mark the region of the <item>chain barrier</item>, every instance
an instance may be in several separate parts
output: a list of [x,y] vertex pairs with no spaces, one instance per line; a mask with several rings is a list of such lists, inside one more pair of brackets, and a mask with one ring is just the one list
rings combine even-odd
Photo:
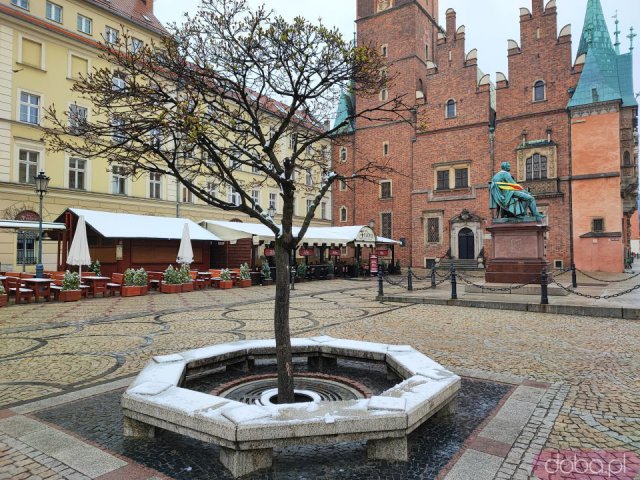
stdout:
[[419,276],[412,271],[411,272],[411,276],[415,279],[419,281],[430,281],[431,278],[430,275],[422,277]]
[[593,280],[602,282],[607,283],[618,283],[627,281],[637,277],[640,276],[640,272],[637,273],[623,279],[609,280],[600,279],[590,275],[580,270],[576,269],[576,271],[589,278]]
[[406,289],[408,288],[407,286],[403,284],[405,278],[401,278],[400,281],[396,282],[392,281],[389,277],[389,275],[383,275],[382,277],[384,281],[390,285],[395,286],[399,286]]
[[566,268],[568,269],[563,269],[562,268],[561,273],[550,272],[551,275],[555,278],[555,277],[559,277],[571,271],[571,268]]
[[535,280],[524,284],[517,285],[506,287],[490,287],[483,285],[477,284],[465,277],[465,275],[458,272],[458,276],[461,280],[467,284],[475,287],[484,290],[492,292],[508,292],[519,289],[532,284],[535,283]]
[[580,296],[586,298],[599,300],[600,299],[608,299],[620,297],[628,294],[639,289],[640,289],[640,284],[634,286],[624,291],[608,295],[591,295],[579,292],[563,285],[554,280],[552,282],[557,286],[569,293]]

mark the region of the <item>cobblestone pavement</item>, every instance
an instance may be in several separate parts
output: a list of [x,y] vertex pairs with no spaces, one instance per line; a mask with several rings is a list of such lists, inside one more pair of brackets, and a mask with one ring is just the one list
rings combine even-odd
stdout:
[[[540,394],[526,400],[532,411],[526,413],[525,426],[508,438],[486,436],[502,454],[496,454],[495,475],[500,478],[527,477],[534,456],[543,449],[588,449],[628,451],[640,455],[640,350],[640,322],[606,318],[567,316],[429,305],[381,304],[375,300],[375,283],[339,280],[298,284],[292,301],[291,326],[293,336],[311,336],[320,334],[378,342],[409,344],[462,375],[511,383],[539,387]],[[70,304],[63,303],[16,306],[0,309],[0,419],[20,413],[17,405],[135,374],[153,354],[166,353],[217,343],[245,339],[268,338],[272,336],[273,287],[256,287],[228,292],[208,290],[178,295],[153,294],[140,298],[105,298]],[[61,473],[41,462],[36,467],[11,434],[0,436],[0,478],[30,478],[54,478]]]

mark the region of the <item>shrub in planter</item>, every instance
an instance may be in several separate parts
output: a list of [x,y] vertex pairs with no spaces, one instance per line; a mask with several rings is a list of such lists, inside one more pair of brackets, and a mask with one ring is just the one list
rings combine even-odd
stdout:
[[221,270],[220,275],[220,289],[231,289],[233,285],[233,282],[232,282],[230,270],[225,268]]
[[297,268],[297,274],[296,281],[300,282],[304,281],[306,275],[307,269],[307,265],[305,264],[299,264]]
[[80,287],[80,275],[76,272],[71,272],[67,270],[64,275],[62,281],[60,296],[59,297],[62,302],[80,301],[82,293]]
[[164,273],[164,281],[160,285],[160,291],[163,293],[178,293],[182,292],[182,276],[179,270],[175,270],[170,264]]
[[144,269],[140,268],[139,270],[129,269],[126,270],[124,276],[124,283],[121,290],[121,296],[125,297],[146,295],[148,291],[148,275]]
[[273,281],[271,277],[271,268],[265,258],[262,264],[262,270],[261,268],[262,276],[262,284],[266,286],[266,285],[270,285],[274,282]]
[[88,270],[92,272],[97,276],[101,276],[101,265],[99,260],[94,260],[90,265],[88,269]]
[[240,264],[240,271],[239,278],[237,284],[240,288],[246,288],[251,286],[251,280],[250,269],[247,263]]
[[8,295],[5,290],[4,286],[0,283],[0,307],[7,306],[8,304]]
[[182,281],[183,287],[182,292],[188,292],[193,291],[193,283],[191,278],[190,273],[189,265],[185,264],[182,264],[179,271],[180,276]]

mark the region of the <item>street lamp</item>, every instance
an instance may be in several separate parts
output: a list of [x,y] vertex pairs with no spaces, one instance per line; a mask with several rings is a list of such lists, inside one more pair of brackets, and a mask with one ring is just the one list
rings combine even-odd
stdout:
[[34,176],[35,186],[35,190],[39,197],[39,238],[38,259],[38,263],[36,267],[36,278],[43,278],[42,249],[42,239],[43,235],[42,231],[43,203],[43,198],[47,191],[50,178],[42,171],[36,176]]
[[276,212],[276,208],[272,205],[270,205],[267,210],[267,214],[273,221],[275,218]]

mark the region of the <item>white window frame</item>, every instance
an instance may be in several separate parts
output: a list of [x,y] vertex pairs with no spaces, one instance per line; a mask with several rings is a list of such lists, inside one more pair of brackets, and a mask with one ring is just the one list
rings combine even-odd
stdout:
[[[88,35],[93,35],[93,22],[92,18],[86,16],[79,13],[78,12],[76,22],[76,27],[78,32]],[[87,28],[88,25],[88,30]]]
[[[46,46],[46,42],[38,38],[20,33],[18,41],[18,62],[19,64],[28,66],[32,68],[38,68],[41,70],[45,70]],[[40,44],[41,48],[40,63],[37,67],[30,64],[25,64],[23,61],[23,41],[25,39],[35,43]]]
[[117,70],[113,70],[112,75],[112,87],[114,91],[124,91],[126,88],[126,74]]
[[[25,185],[32,184],[30,185],[35,185],[35,180],[33,180],[33,177],[37,176],[39,171],[42,171],[40,164],[41,164],[40,160],[41,152],[32,149],[22,148],[18,149],[18,167],[17,171],[18,183]],[[22,152],[26,152],[26,160],[25,162],[27,166],[26,170],[26,174],[25,181],[21,181],[20,176],[20,167],[23,162],[20,157]],[[32,167],[34,165],[31,160],[31,154],[36,154],[35,163],[35,168],[34,175],[29,175],[29,167]],[[30,178],[33,181],[29,181]]]
[[195,198],[192,191],[188,189],[185,185],[181,185],[181,189],[180,193],[181,197],[181,202],[179,203],[187,204],[191,204],[195,203]]
[[289,148],[290,150],[294,150],[297,142],[297,136],[298,136],[297,132],[292,132],[289,136]]
[[[391,212],[382,212],[379,214],[380,230],[380,235],[386,238],[392,238],[393,234],[393,213]],[[385,215],[389,215],[390,221],[390,231],[388,235],[383,231],[383,216]]]
[[72,108],[77,107],[75,108],[84,109],[85,111],[85,115],[84,120],[86,123],[89,119],[89,107],[80,104],[74,103],[69,103],[67,111],[68,113],[68,124],[70,128],[78,128],[79,125],[75,125],[72,120],[73,116],[72,115]]
[[[47,19],[54,22],[61,24],[63,23],[63,7],[53,2],[47,1],[45,8],[45,14]],[[59,12],[59,19],[55,17],[55,12]]]
[[313,173],[310,169],[306,172],[305,181],[306,186],[311,187],[313,187],[314,183],[313,178]]
[[119,37],[119,30],[107,25],[105,27],[105,33],[104,38],[106,43],[113,45],[118,43]]
[[112,129],[111,138],[114,143],[124,143],[126,140],[126,135],[123,133],[118,133],[124,131],[123,127],[125,123],[125,119],[114,117],[116,118],[112,118],[111,123]]
[[261,198],[260,194],[260,190],[256,189],[252,189],[251,191],[251,195],[252,201],[253,201],[255,206],[260,206],[260,202]]
[[[147,193],[147,197],[154,200],[162,200],[164,188],[163,187],[163,175],[158,172],[149,172],[148,177],[147,187],[148,189]],[[156,187],[158,191],[158,197],[152,195],[153,191]],[[154,178],[154,176],[158,176],[158,179]]]
[[145,42],[144,41],[140,39],[135,37],[131,37],[131,51],[134,53],[139,53],[144,47]]
[[29,9],[29,0],[11,0],[11,3],[12,5],[17,7],[28,11]]
[[46,151],[45,146],[41,143],[36,141],[22,140],[14,142],[14,173],[13,178],[16,183],[20,183],[19,180],[20,150],[36,151],[39,155],[38,171],[46,171],[46,165],[45,161],[46,157]]
[[269,194],[269,208],[273,207],[273,209],[277,211],[278,205],[277,197],[277,193],[271,192]]
[[[28,125],[35,125],[39,126],[42,125],[42,106],[44,103],[44,99],[43,95],[32,91],[19,89],[18,92],[17,119],[20,123]],[[37,114],[37,122],[33,122],[26,120],[22,120],[22,107],[23,103],[22,96],[23,94],[35,97],[38,97]],[[29,102],[26,106],[30,109],[34,107]],[[32,112],[29,110],[27,118],[30,118]]]
[[[68,189],[80,191],[87,191],[88,175],[88,167],[89,163],[87,159],[79,157],[71,156],[67,156],[66,161],[66,172],[65,174],[66,186]],[[71,186],[70,175],[71,177],[72,172],[75,172],[75,179],[77,185],[78,173],[82,172],[84,176],[82,188],[74,187]],[[71,162],[75,160],[84,162],[84,169],[80,169],[76,167],[72,168]]]
[[327,203],[328,202],[324,201],[320,203],[321,209],[321,219],[323,220],[327,220]]
[[[111,168],[110,184],[111,183],[110,193],[114,195],[118,195],[127,196],[129,191],[130,191],[129,186],[129,177],[128,177],[121,173],[117,173],[113,170],[123,168],[123,167],[119,165],[113,165]],[[122,181],[123,192],[115,192],[114,189],[116,178]]]
[[234,204],[232,205],[239,206],[241,203],[241,198],[240,193],[237,192],[233,186],[228,186],[227,189],[227,203]]
[[307,199],[306,202],[306,210],[305,214],[308,214],[311,209],[313,205],[313,199]]

